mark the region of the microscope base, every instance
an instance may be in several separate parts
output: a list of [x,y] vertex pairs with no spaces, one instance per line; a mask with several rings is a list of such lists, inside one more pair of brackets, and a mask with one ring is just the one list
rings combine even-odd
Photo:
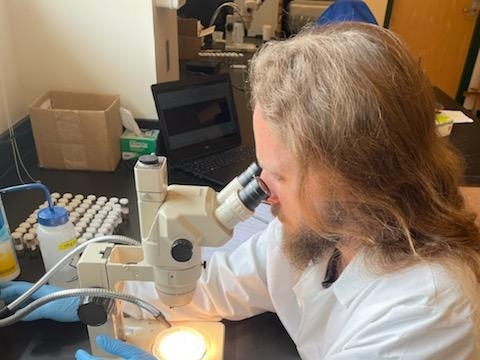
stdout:
[[[149,320],[137,320],[130,318],[124,318],[124,329],[127,340],[127,342],[135,345],[146,351],[151,353],[154,340],[160,332],[166,329],[165,325],[159,321]],[[207,353],[201,360],[223,360],[224,338],[224,325],[219,322],[201,322],[189,321],[187,322],[172,322],[172,327],[182,326],[191,328],[201,333],[207,341],[208,347]]]

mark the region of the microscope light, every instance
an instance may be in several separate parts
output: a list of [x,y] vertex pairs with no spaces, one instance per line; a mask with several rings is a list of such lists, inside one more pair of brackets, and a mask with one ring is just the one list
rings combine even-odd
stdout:
[[153,353],[159,360],[200,360],[204,359],[208,349],[208,346],[204,336],[198,331],[192,328],[184,326],[178,326],[176,327],[168,328],[160,333],[155,340],[153,347]]

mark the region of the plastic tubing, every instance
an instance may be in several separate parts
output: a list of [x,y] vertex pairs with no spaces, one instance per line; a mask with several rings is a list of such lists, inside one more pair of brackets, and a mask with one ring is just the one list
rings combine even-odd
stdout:
[[20,320],[24,317],[38,308],[49,302],[63,298],[79,296],[93,296],[100,297],[123,300],[134,304],[144,309],[152,314],[155,318],[157,320],[163,321],[169,328],[171,325],[166,319],[159,309],[147,302],[132,295],[119,293],[111,290],[96,288],[79,288],[77,289],[69,289],[56,292],[39,298],[10,316],[4,319],[0,319],[0,327],[4,327],[12,324]]
[[67,254],[56,264],[37,281],[31,288],[9,304],[5,307],[12,312],[17,308],[37,290],[48,281],[48,280],[58,269],[63,267],[67,263],[69,262],[72,257],[81,252],[90,244],[98,242],[106,242],[110,241],[112,242],[130,245],[137,245],[141,244],[138,241],[128,237],[120,235],[107,235],[99,237],[90,240],[78,246],[71,251]]

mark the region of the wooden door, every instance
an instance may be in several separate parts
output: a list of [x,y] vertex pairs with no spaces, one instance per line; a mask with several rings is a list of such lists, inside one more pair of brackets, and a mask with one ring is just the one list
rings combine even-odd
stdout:
[[404,40],[414,55],[419,57],[422,65],[433,85],[437,86],[453,98],[455,98],[461,79],[475,26],[478,11],[467,11],[474,6],[478,7],[478,0],[394,0],[391,16],[390,28]]

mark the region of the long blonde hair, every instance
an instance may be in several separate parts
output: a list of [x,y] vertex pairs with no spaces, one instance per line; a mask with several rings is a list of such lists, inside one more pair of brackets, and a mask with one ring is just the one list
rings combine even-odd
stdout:
[[389,30],[369,24],[344,22],[307,30],[288,40],[267,43],[255,56],[250,66],[251,106],[260,106],[264,117],[283,140],[301,166],[303,183],[318,171],[329,170],[332,192],[339,195],[331,201],[334,214],[323,218],[319,216],[314,203],[301,186],[298,199],[304,204],[304,213],[307,223],[318,232],[341,238],[354,237],[359,240],[374,263],[386,272],[419,261],[431,261],[468,267],[476,280],[480,281],[480,233],[474,222],[475,216],[466,210],[459,189],[463,170],[460,158],[448,141],[436,135],[434,119],[436,103],[432,88],[417,61],[412,57],[399,39]]

